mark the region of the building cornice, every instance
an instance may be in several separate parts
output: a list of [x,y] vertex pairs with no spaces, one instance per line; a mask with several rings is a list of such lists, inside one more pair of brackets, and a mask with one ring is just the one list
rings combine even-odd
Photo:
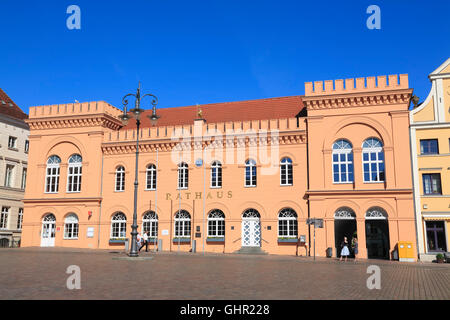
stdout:
[[72,203],[76,202],[91,203],[99,203],[103,200],[102,199],[101,197],[85,197],[81,198],[27,198],[22,200],[25,204],[46,203]]
[[[214,148],[238,148],[258,146],[285,145],[302,144],[306,143],[306,130],[292,132],[282,132],[277,135],[259,135],[251,136],[243,134],[231,134],[220,138],[214,137],[203,137],[203,142],[201,138],[189,137],[183,137],[178,141],[174,141],[170,139],[159,139],[143,140],[139,142],[139,152],[156,152],[156,150],[163,151],[182,150],[194,150],[203,149],[207,147]],[[107,155],[134,153],[136,150],[136,141],[123,141],[121,142],[107,142],[102,144],[102,152]]]
[[108,114],[102,113],[97,114],[75,115],[52,117],[32,118],[26,120],[31,130],[59,129],[64,128],[94,127],[102,127],[107,128],[112,130],[116,130],[121,129],[122,125],[121,121]]
[[353,107],[361,107],[381,105],[390,104],[390,105],[397,104],[409,104],[413,89],[404,89],[400,90],[356,93],[311,96],[301,98],[308,110],[333,109]]
[[306,191],[305,195],[308,197],[313,196],[332,196],[351,195],[353,196],[358,195],[396,195],[400,194],[405,195],[409,195],[413,193],[413,189],[373,189],[369,190],[312,190]]

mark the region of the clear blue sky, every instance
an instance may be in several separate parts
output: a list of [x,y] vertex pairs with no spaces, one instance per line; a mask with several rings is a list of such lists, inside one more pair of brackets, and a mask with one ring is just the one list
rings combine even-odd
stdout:
[[[304,94],[304,82],[308,81],[403,73],[410,74],[410,85],[423,101],[429,92],[430,84],[427,76],[450,56],[450,0],[414,0],[276,1],[246,1],[216,0],[194,1],[146,0],[71,0],[38,1],[0,0],[0,85],[22,109],[28,112],[28,107],[37,105],[103,100],[120,107],[122,95],[135,90],[140,79],[144,90],[154,93],[160,99],[159,107],[167,107]],[[68,30],[66,26],[66,9],[71,3],[81,7],[81,30]],[[366,9],[371,3],[381,7],[381,30],[366,29]]]

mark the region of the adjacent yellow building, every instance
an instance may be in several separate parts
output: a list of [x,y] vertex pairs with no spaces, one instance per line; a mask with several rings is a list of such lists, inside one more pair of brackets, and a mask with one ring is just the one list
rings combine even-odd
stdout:
[[413,169],[415,209],[416,213],[417,235],[419,259],[425,261],[435,260],[436,253],[450,251],[450,239],[449,235],[450,229],[450,58],[428,76],[432,84],[430,93],[424,102],[411,111],[410,124],[410,131]]

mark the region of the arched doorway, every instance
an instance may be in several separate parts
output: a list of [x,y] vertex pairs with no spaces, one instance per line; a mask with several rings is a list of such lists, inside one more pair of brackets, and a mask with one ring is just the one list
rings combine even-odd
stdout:
[[388,216],[385,210],[379,207],[371,207],[366,213],[366,219],[365,223],[366,233],[366,243],[368,258],[371,259],[389,259],[390,245],[389,239],[389,235]]
[[[356,218],[356,214],[351,208],[347,207],[342,207],[335,211],[334,215],[335,223],[335,239],[336,257],[340,257],[341,247],[341,243],[344,239],[344,237],[347,237],[349,244],[350,244],[353,237],[356,236],[357,229]],[[352,250],[350,250],[350,257],[354,257],[354,254]]]
[[261,232],[260,219],[260,215],[258,211],[254,209],[247,209],[242,216],[242,247],[261,247]]
[[42,223],[41,240],[41,247],[53,247],[55,244],[55,238],[56,220],[55,216],[52,214],[47,214],[43,219]]

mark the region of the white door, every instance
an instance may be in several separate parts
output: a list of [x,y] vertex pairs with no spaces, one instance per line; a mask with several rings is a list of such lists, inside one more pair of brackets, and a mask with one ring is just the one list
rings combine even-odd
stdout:
[[42,225],[41,242],[41,247],[53,247],[55,244],[55,230],[56,226],[55,222],[49,221],[44,221]]
[[260,247],[261,239],[261,233],[260,222],[259,218],[243,218],[242,223],[242,246],[249,247]]

